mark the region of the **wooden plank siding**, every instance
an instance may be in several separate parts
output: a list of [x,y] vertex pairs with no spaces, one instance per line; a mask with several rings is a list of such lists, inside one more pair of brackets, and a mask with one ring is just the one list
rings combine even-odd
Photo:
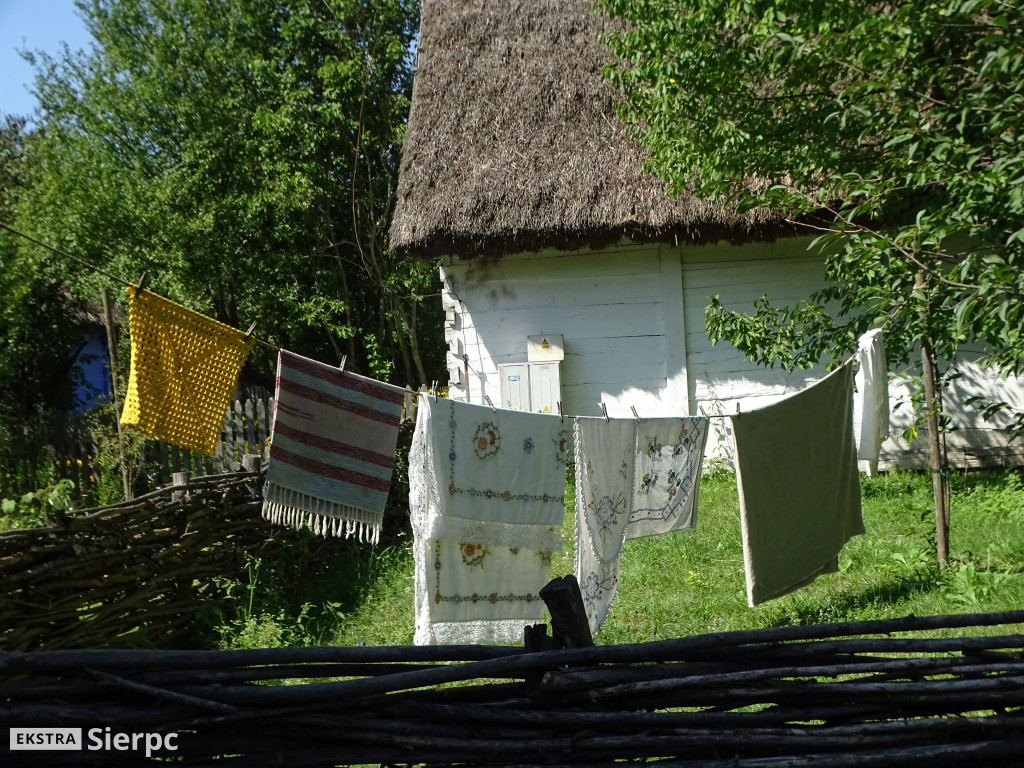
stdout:
[[[574,415],[600,415],[603,401],[612,417],[630,417],[634,407],[641,416],[732,413],[762,407],[811,385],[825,374],[825,366],[791,372],[757,366],[728,343],[711,344],[706,334],[705,315],[709,295],[716,295],[730,308],[748,311],[763,293],[777,306],[794,304],[825,284],[823,257],[807,249],[812,238],[791,238],[768,244],[686,246],[625,244],[597,252],[564,253],[553,251],[517,255],[498,260],[446,260],[441,268],[452,399],[467,400],[465,354],[469,361],[468,400],[475,403],[501,402],[497,365],[527,361],[526,339],[528,335],[563,334],[565,357],[560,366],[563,413]],[[968,362],[963,375],[945,387],[946,405],[960,428],[949,435],[950,461],[959,467],[1021,462],[1023,452],[1012,448],[998,428],[1007,422],[983,422],[964,401],[975,395],[1003,398],[1024,410],[1024,381],[1002,381]],[[901,437],[913,418],[909,404],[908,371],[904,368],[891,380],[892,437],[883,444],[881,465],[924,466],[923,440],[910,444]],[[709,437],[708,455],[730,460],[731,442],[728,420],[716,420]]]
[[[624,246],[599,252],[562,255],[554,251],[513,256],[502,260],[446,261],[441,274],[449,298],[444,305],[454,307],[450,336],[451,397],[466,400],[462,355],[469,355],[469,401],[483,404],[485,395],[499,403],[498,363],[526,361],[526,336],[542,334],[563,334],[565,358],[560,367],[564,413],[599,416],[601,402],[606,402],[610,416],[629,416],[631,405],[648,414],[664,413],[664,399],[672,394],[666,367],[664,295],[661,249],[656,245]],[[685,387],[682,398],[672,412],[686,413]],[[678,275],[678,257],[673,260]]]

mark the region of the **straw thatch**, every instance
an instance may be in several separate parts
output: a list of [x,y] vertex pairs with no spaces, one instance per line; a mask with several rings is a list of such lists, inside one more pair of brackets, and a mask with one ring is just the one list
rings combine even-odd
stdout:
[[404,143],[396,209],[391,230],[392,246],[429,255],[500,255],[549,247],[569,249],[610,244],[626,237],[701,242],[722,238],[743,241],[781,233],[785,224],[762,209],[739,216],[691,196],[669,199],[663,183],[642,169],[646,151],[630,140],[613,107],[614,91],[600,76],[609,56],[596,37],[609,20],[593,15],[591,0],[424,0],[411,111]]

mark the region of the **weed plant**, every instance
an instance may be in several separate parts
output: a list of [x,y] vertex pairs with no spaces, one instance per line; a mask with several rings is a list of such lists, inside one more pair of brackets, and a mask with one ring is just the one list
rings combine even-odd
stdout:
[[[599,644],[631,643],[737,629],[955,613],[1012,610],[1024,606],[1024,483],[1019,469],[955,474],[952,478],[951,565],[943,572],[936,565],[930,476],[894,470],[878,478],[861,478],[865,534],[852,539],[841,552],[839,573],[823,576],[805,588],[752,609],[746,603],[738,498],[733,475],[718,472],[702,479],[696,528],[667,535],[625,542],[618,594],[608,619],[597,638]],[[217,631],[220,647],[262,647],[269,644],[411,645],[414,629],[412,536],[400,529],[375,549],[348,541],[332,549],[333,562],[320,564],[315,581],[285,595],[277,578],[264,572],[249,580],[254,592],[236,591],[234,612]],[[573,572],[573,488],[567,489],[564,529],[565,550],[553,556],[552,577]]]

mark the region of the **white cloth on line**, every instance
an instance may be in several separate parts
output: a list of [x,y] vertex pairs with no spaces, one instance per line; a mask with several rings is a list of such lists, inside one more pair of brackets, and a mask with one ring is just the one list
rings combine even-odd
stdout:
[[545,609],[538,592],[549,580],[551,550],[560,549],[564,508],[566,427],[557,416],[500,410],[421,395],[409,461],[411,518],[414,535],[416,644],[522,642],[524,626],[542,621]]
[[574,420],[576,491],[575,571],[581,590],[591,632],[595,635],[606,618],[617,591],[621,552],[632,509],[634,486],[634,466],[636,443],[636,420],[579,417]]
[[854,422],[858,427],[856,431],[858,459],[877,463],[882,442],[889,434],[889,416],[888,381],[883,332],[879,329],[873,329],[860,337],[856,359],[859,363],[855,377]]
[[741,511],[741,524],[748,603],[751,607],[805,585],[823,573],[836,571],[839,551],[850,537],[864,532],[852,424],[852,364],[848,363],[807,389],[764,408],[731,416],[736,449],[736,471]]
[[636,437],[633,504],[626,535],[627,539],[651,536],[694,527],[696,522],[697,503],[704,451],[708,433],[709,419],[701,417],[642,419],[636,424]]

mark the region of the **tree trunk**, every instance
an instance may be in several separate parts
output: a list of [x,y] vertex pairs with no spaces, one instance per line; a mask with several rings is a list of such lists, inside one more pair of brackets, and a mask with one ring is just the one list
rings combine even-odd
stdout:
[[124,498],[127,502],[133,498],[129,469],[126,462],[124,441],[119,411],[119,403],[117,383],[117,373],[118,365],[117,350],[109,293],[105,287],[102,292],[102,300],[104,320],[108,345],[110,370],[113,416],[117,431],[118,442]]
[[938,416],[940,406],[936,393],[935,369],[933,364],[931,347],[927,339],[922,338],[921,348],[923,376],[926,402],[929,451],[929,464],[932,480],[935,509],[937,555],[940,568],[945,569],[948,563],[948,535],[949,523],[947,510],[946,487],[944,480],[945,471]]
[[[938,563],[941,570],[947,568],[949,551],[948,542],[949,520],[947,509],[944,456],[939,428],[939,412],[941,408],[937,393],[935,365],[930,339],[927,304],[920,312],[922,320],[921,345],[922,375],[925,394],[926,420],[928,431],[929,455],[929,466],[932,479],[936,526],[936,546]],[[914,289],[926,288],[926,278],[924,273],[918,273]]]

